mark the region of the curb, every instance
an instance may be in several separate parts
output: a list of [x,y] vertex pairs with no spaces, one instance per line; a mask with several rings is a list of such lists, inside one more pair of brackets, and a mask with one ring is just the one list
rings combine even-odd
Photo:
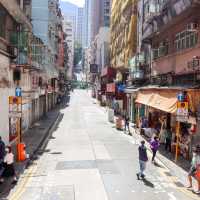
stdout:
[[29,160],[32,160],[33,159],[35,154],[37,154],[39,149],[42,147],[46,140],[48,140],[50,134],[50,130],[54,127],[55,123],[56,125],[59,118],[60,118],[61,114],[59,111],[56,117],[56,118],[48,128],[46,131],[46,132],[37,146],[30,156]]

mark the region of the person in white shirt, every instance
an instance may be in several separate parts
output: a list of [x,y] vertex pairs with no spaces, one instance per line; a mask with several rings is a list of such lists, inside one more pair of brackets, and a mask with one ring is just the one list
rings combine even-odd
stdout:
[[[195,174],[199,168],[200,166],[200,145],[198,145],[194,148],[196,149],[193,149],[193,156],[191,164],[191,167],[188,174],[188,178],[189,186],[187,187],[189,190],[193,190],[192,179],[193,176],[194,178]],[[200,194],[200,180],[197,180],[198,184],[198,190],[194,192],[197,194]]]
[[3,173],[3,177],[13,177],[13,183],[16,183],[17,181],[15,170],[14,165],[14,153],[13,155],[12,150],[10,146],[6,147],[6,154],[4,158],[4,165],[5,169]]

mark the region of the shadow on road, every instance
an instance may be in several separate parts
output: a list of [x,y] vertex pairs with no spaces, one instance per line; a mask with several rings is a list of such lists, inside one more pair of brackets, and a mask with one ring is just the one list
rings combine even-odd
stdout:
[[142,180],[145,186],[146,185],[147,187],[154,188],[155,187],[154,184],[145,178],[143,179]]

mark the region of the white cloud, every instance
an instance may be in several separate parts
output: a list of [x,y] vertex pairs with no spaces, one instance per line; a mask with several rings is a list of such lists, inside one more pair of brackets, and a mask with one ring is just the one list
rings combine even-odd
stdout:
[[81,7],[83,7],[85,0],[62,0],[60,1],[64,1],[72,3],[77,5]]

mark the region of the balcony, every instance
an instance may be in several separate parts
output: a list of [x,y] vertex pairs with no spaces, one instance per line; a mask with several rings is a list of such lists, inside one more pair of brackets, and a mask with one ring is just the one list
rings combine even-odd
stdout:
[[154,5],[159,7],[154,12],[147,14],[146,19],[145,17],[144,29],[143,40],[152,38],[155,34],[159,32],[164,31],[170,27],[172,25],[177,24],[183,21],[183,18],[193,15],[199,12],[200,7],[200,0],[190,0],[186,1],[182,0],[176,0],[178,1],[173,0],[171,1],[167,0],[161,5]]
[[1,0],[1,3],[6,9],[13,18],[19,23],[24,25],[28,30],[32,30],[32,26],[30,22],[26,16],[20,8],[19,5],[18,5],[16,0]]
[[10,44],[8,48],[8,50],[10,54],[15,60],[13,60],[14,63],[18,65],[26,65],[30,64],[29,53],[29,49],[28,40],[29,42],[28,32],[11,32],[10,35]]

